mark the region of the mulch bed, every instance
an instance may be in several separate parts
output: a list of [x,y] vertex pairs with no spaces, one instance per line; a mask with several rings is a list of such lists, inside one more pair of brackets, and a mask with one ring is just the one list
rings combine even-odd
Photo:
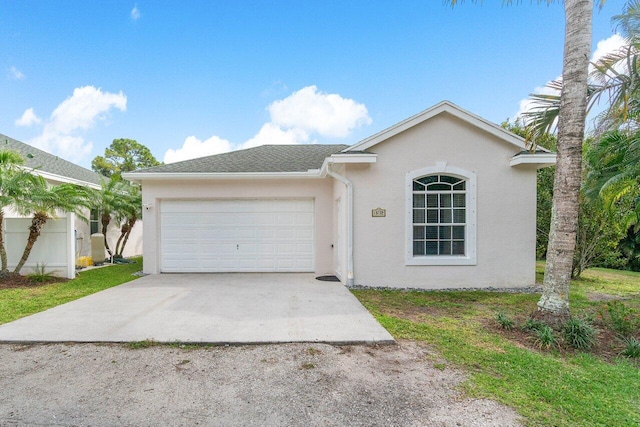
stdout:
[[[533,351],[546,352],[556,352],[562,355],[575,354],[580,352],[565,345],[561,345],[551,350],[542,349],[537,346],[535,342],[535,335],[529,331],[524,331],[515,326],[512,330],[506,330],[500,327],[496,322],[488,321],[484,323],[486,328],[502,335],[506,338],[513,342],[518,346],[526,348]],[[597,339],[596,344],[592,347],[588,353],[607,362],[612,363],[621,357],[620,353],[623,349],[623,345],[615,332],[610,329],[600,322],[595,322],[594,326],[597,328]],[[556,332],[558,338],[561,334]]]
[[67,281],[67,279],[55,277],[52,277],[45,281],[39,282],[40,281],[35,281],[28,277],[12,273],[10,273],[5,276],[0,278],[0,289],[30,288],[35,288],[47,285],[51,283],[56,283],[63,282]]

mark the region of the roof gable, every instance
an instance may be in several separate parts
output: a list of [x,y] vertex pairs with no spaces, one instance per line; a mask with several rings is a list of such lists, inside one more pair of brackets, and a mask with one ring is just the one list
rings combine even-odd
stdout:
[[501,127],[467,111],[448,101],[442,101],[432,107],[402,121],[345,149],[344,152],[359,151],[367,150],[372,147],[402,132],[434,117],[443,113],[447,113],[511,144],[520,151],[526,149],[525,140]]
[[46,178],[50,178],[54,180],[59,179],[79,184],[89,184],[100,185],[102,176],[92,171],[27,144],[16,140],[0,133],[0,149],[7,149],[17,152],[23,157],[25,161],[24,165],[39,172]]

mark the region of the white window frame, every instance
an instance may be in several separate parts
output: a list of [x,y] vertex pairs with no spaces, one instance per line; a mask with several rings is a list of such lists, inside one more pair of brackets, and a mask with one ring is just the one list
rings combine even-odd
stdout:
[[[444,162],[440,162],[435,165],[412,171],[406,174],[406,183],[405,187],[406,201],[405,237],[406,243],[406,265],[477,265],[477,254],[476,250],[477,238],[477,182],[475,173],[458,167],[448,165]],[[413,183],[414,179],[434,174],[452,175],[466,180],[466,216],[465,239],[465,255],[434,255],[414,256],[413,251]]]

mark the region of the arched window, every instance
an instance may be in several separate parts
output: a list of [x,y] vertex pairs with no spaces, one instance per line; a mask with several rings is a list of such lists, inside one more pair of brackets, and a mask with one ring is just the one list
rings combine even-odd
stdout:
[[440,164],[435,167],[427,168],[409,173],[407,177],[408,185],[408,203],[410,207],[407,216],[407,263],[415,265],[442,265],[475,264],[475,173]]

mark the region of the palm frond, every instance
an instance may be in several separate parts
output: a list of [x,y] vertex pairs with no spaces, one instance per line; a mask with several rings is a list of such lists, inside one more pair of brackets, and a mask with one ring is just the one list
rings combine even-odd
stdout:
[[631,38],[640,36],[640,1],[636,0],[629,0],[624,6],[622,14],[613,16],[612,18],[612,22],[615,26],[616,30],[619,30],[625,37]]

